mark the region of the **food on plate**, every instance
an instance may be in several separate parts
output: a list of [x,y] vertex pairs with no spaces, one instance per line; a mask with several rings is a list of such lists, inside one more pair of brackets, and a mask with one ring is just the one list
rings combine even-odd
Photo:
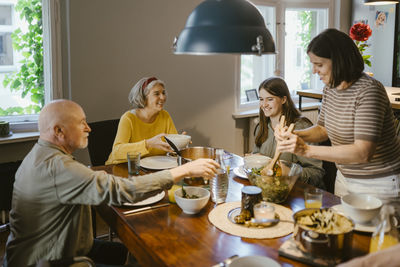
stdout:
[[240,224],[245,224],[247,220],[248,221],[251,220],[251,214],[249,210],[243,209],[242,209],[239,215],[235,216],[234,219],[235,223]]
[[182,187],[182,198],[192,199],[196,199],[200,197],[196,195],[195,194],[191,195],[187,193],[183,186]]
[[304,228],[308,230],[311,230],[317,233],[328,234],[341,234],[349,232],[353,229],[353,223],[346,217],[335,212],[331,209],[322,210],[318,209],[313,212],[313,213],[305,215],[298,217],[296,222]]

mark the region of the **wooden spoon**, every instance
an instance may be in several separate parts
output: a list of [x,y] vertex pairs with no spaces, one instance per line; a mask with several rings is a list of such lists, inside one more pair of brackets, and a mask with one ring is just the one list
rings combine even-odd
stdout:
[[[273,176],[274,172],[273,170],[276,163],[281,155],[281,151],[280,153],[277,149],[273,158],[266,167],[265,166],[261,172],[261,175],[266,176]],[[295,125],[294,123],[291,123],[287,131],[288,132],[292,133],[293,129],[294,129]],[[282,120],[284,125],[284,116],[281,116],[283,117],[283,121],[281,117],[281,122],[280,125],[282,129],[284,126],[282,126]],[[279,165],[278,163],[278,167],[281,168]],[[278,170],[277,171],[278,173]]]

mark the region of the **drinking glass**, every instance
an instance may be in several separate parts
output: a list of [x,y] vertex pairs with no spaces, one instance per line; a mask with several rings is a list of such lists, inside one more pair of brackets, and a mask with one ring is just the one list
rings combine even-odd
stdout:
[[304,192],[305,208],[321,208],[322,206],[323,190],[316,188],[306,188]]
[[128,152],[127,154],[128,172],[129,176],[132,176],[139,175],[140,167],[140,160],[141,156],[140,152]]
[[210,184],[211,198],[213,202],[217,204],[225,202],[227,195],[228,191],[229,181],[228,175],[224,165],[223,158],[223,149],[217,149],[216,152],[216,161],[220,164],[221,168],[217,169],[217,173],[214,177],[210,179]]

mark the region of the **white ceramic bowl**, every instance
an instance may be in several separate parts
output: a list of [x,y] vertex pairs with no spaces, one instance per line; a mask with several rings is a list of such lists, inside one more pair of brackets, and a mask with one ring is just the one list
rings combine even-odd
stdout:
[[250,155],[243,158],[245,168],[250,168],[248,169],[255,168],[260,168],[267,165],[267,164],[271,159],[272,158],[262,155]]
[[191,195],[195,195],[199,197],[200,198],[195,198],[191,199],[182,197],[182,190],[181,188],[177,190],[174,192],[175,198],[175,200],[178,206],[182,209],[184,213],[189,214],[194,214],[198,213],[205,207],[208,202],[210,197],[210,193],[208,190],[201,187],[189,186],[184,186],[184,188],[187,194]]
[[382,201],[375,197],[369,195],[363,194],[349,194],[342,197],[341,200],[343,211],[346,215],[352,219],[357,223],[365,224],[370,222],[379,215],[379,212],[382,206]]
[[170,140],[176,145],[179,150],[186,148],[191,140],[191,136],[187,135],[177,134],[167,134],[166,137]]
[[282,266],[279,263],[272,259],[267,257],[261,256],[243,256],[245,257],[240,257],[233,260],[229,265],[229,267],[278,267]]

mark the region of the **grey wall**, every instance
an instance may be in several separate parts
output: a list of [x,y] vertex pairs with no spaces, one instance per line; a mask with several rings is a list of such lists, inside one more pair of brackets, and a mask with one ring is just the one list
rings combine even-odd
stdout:
[[[235,104],[235,55],[201,56],[173,55],[171,48],[174,37],[183,29],[187,16],[202,1],[196,0],[171,0],[167,1],[153,0],[70,0],[64,12],[69,8],[70,85],[65,80],[65,88],[70,87],[71,98],[83,106],[89,122],[120,117],[129,107],[127,98],[130,88],[143,76],[156,76],[165,81],[168,94],[166,109],[171,115],[178,130],[186,130],[192,137],[193,145],[220,147],[241,154],[243,147],[242,131],[232,116]],[[88,161],[84,154],[80,153],[77,158]]]
[[[237,56],[231,55],[199,56],[173,55],[171,48],[174,37],[178,35],[183,28],[188,15],[202,0],[66,0],[62,2],[63,67],[63,88],[65,95],[83,106],[89,122],[118,118],[129,108],[127,97],[130,89],[140,77],[154,75],[166,82],[168,97],[166,108],[171,114],[177,129],[187,131],[192,137],[193,145],[220,147],[238,154],[243,154],[244,140],[248,132],[248,123],[246,119],[237,120],[231,119],[235,106],[235,89]],[[32,146],[31,142],[0,147],[1,152],[0,163],[8,158],[22,158]],[[88,151],[80,151],[74,155],[81,161],[89,165]],[[346,0],[335,0],[341,3],[337,9],[346,9]],[[337,27],[344,27],[341,22]]]

